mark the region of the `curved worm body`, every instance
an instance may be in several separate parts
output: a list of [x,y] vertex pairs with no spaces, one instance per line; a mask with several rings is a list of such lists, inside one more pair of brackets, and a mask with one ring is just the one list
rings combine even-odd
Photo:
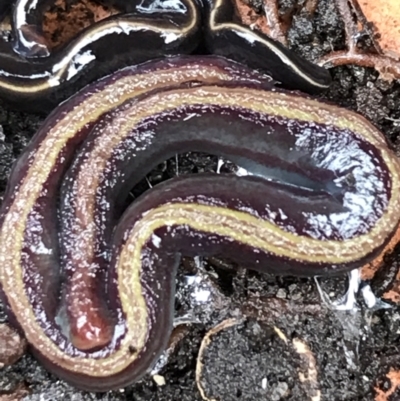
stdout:
[[[14,168],[1,210],[0,249],[0,284],[13,321],[23,332],[37,355],[50,370],[77,387],[100,391],[124,386],[142,377],[166,345],[170,332],[173,310],[175,272],[180,255],[225,255],[259,271],[298,275],[325,275],[353,269],[371,261],[383,252],[396,233],[400,217],[399,198],[399,164],[380,133],[363,118],[351,112],[289,92],[277,90],[267,78],[226,59],[189,57],[152,62],[122,70],[88,87],[60,106],[48,117]],[[159,162],[177,153],[192,150],[226,156],[248,170],[250,175],[242,177],[213,174],[176,178],[148,191],[121,215],[127,191]]]
[[[0,41],[0,97],[6,100],[8,105],[30,111],[50,110],[62,100],[66,99],[88,83],[126,65],[136,64],[162,56],[168,56],[191,53],[195,50],[200,39],[201,10],[196,0],[182,0],[172,3],[157,3],[158,7],[137,7],[134,12],[119,14],[99,22],[84,30],[70,42],[57,51],[49,52],[38,32],[32,32],[38,26],[43,10],[42,2],[19,0],[14,11],[14,43]],[[36,57],[43,54],[48,57]]]
[[204,0],[208,17],[204,22],[206,27],[205,34],[207,47],[210,53],[226,57],[244,64],[252,68],[267,72],[278,82],[288,89],[295,89],[310,93],[316,93],[327,89],[332,81],[328,71],[322,68],[315,68],[316,65],[304,59],[288,49],[279,42],[257,32],[242,24],[237,22],[236,10],[231,0]]
[[300,58],[277,42],[244,26],[235,21],[235,11],[229,0],[204,0],[204,4],[197,0],[180,0],[176,2],[134,1],[129,2],[106,0],[102,1],[107,5],[117,6],[122,12],[97,23],[86,29],[59,50],[50,51],[39,28],[44,10],[49,1],[17,0],[12,17],[14,41],[10,42],[0,41],[0,95],[9,105],[30,111],[41,111],[50,109],[88,83],[127,65],[136,64],[155,58],[192,53],[200,46],[204,30],[206,52],[226,56],[234,60],[243,61],[251,67],[268,72],[278,81],[289,87],[313,92],[325,89],[330,85],[330,76],[328,71]]

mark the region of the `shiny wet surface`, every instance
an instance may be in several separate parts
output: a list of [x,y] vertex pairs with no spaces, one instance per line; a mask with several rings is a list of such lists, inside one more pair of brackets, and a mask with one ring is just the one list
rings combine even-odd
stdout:
[[[371,314],[363,310],[354,315],[346,315],[350,326],[344,327],[340,319],[322,306],[313,280],[278,278],[247,272],[232,273],[218,269],[218,279],[214,279],[215,297],[207,298],[211,303],[193,305],[193,296],[198,302],[205,299],[209,287],[188,287],[188,278],[195,272],[182,269],[179,278],[179,289],[177,301],[177,314],[186,315],[188,310],[194,309],[203,323],[191,326],[189,335],[179,343],[164,369],[158,373],[165,378],[166,385],[160,387],[150,376],[140,383],[121,392],[107,393],[98,397],[75,390],[51,376],[27,354],[16,365],[0,370],[0,391],[18,395],[22,385],[29,390],[25,400],[53,399],[78,400],[129,400],[133,398],[138,401],[172,400],[193,401],[201,400],[195,381],[195,367],[200,343],[208,330],[223,319],[228,311],[233,313],[246,302],[252,301],[257,293],[263,297],[274,297],[294,305],[298,309],[279,321],[279,328],[288,335],[292,333],[307,339],[314,347],[317,360],[325,366],[318,375],[322,380],[321,389],[326,401],[336,401],[338,397],[337,388],[343,389],[340,400],[373,400],[372,383],[381,368],[380,363],[395,366],[400,362],[396,356],[400,315],[398,308],[384,310]],[[400,87],[398,83],[391,84],[377,79],[378,74],[374,71],[356,67],[341,67],[333,70],[334,83],[327,97],[330,101],[356,110],[377,124],[396,147],[400,150],[397,138],[400,132]],[[225,391],[235,400],[252,399],[263,390],[264,377],[251,359],[247,360],[248,350],[241,347],[246,337],[246,329],[250,329],[250,341],[264,339],[263,334],[258,337],[253,322],[241,331],[225,333],[230,336],[231,354],[242,360],[247,370],[237,386],[233,387],[227,379],[230,367],[225,363],[207,364],[216,384],[213,391]],[[324,9],[313,24],[304,14],[296,16],[293,29],[288,32],[295,50],[312,59],[316,57],[316,53],[326,51],[331,45],[340,46],[343,38],[339,21],[329,0],[322,1]],[[6,137],[0,136],[0,184],[4,187],[11,163],[37,129],[39,118],[25,114],[7,113],[0,109],[0,123],[3,127]],[[271,370],[268,383],[275,395],[290,387],[297,368],[286,356],[289,352],[271,336],[268,341],[277,344],[275,350],[254,347],[254,351],[264,351],[272,360],[283,354],[280,365]],[[215,169],[218,160],[193,154],[179,160],[179,174],[189,171],[207,171]],[[153,172],[148,179],[154,184],[176,174],[175,161],[171,160]],[[345,278],[323,281],[324,290],[334,297],[345,292]],[[307,312],[301,311],[302,305],[315,305],[317,312],[312,319]],[[354,360],[349,354],[358,348],[358,360]],[[323,31],[329,33],[329,41],[324,39]],[[143,191],[148,186],[145,181],[141,183]],[[383,389],[389,384],[383,380],[381,384]],[[268,360],[263,367],[268,373]],[[315,41],[320,42],[320,46],[315,46]],[[211,278],[215,275],[208,271]]]

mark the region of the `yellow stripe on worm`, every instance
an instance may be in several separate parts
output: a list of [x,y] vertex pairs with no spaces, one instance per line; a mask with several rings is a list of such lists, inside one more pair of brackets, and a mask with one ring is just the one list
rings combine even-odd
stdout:
[[[223,59],[194,59],[171,60],[121,72],[87,89],[54,112],[40,130],[15,171],[4,203],[0,239],[0,283],[13,314],[29,341],[48,367],[77,386],[99,390],[117,388],[140,378],[165,346],[171,326],[175,252],[218,251],[246,256],[256,269],[297,274],[324,274],[346,270],[370,260],[380,252],[397,229],[400,216],[399,199],[399,164],[380,133],[364,119],[354,113],[288,92],[277,91],[255,74]],[[112,210],[115,200],[101,193],[130,183],[123,180],[135,170],[141,171],[177,150],[192,150],[217,151],[240,158],[248,158],[273,177],[240,177],[208,176],[178,180],[153,191],[134,204],[116,230],[113,257],[108,273],[110,300],[110,320],[105,319],[97,284],[104,268],[98,259],[108,260],[109,245],[104,245]],[[87,140],[78,152],[64,180],[60,211],[62,261],[65,265],[67,301],[53,317],[40,285],[32,291],[31,278],[46,281],[51,274],[47,268],[58,254],[51,249],[51,257],[36,246],[57,237],[57,223],[50,220],[57,205],[58,185],[77,148],[90,132]],[[337,159],[332,160],[328,145],[341,143],[343,137],[348,147],[334,147]],[[336,227],[334,221],[342,212],[349,218]],[[358,204],[366,206],[370,215],[364,215]],[[292,164],[280,156],[296,157]],[[301,145],[307,137],[319,140]],[[84,227],[83,234],[73,228]],[[130,166],[117,167],[125,161]]]

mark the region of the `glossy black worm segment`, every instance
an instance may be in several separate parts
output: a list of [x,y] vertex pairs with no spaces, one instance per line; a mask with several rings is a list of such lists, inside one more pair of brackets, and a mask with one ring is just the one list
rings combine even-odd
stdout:
[[[223,58],[194,56],[148,63],[124,69],[86,88],[56,109],[47,119],[14,167],[1,210],[0,249],[0,283],[11,318],[23,332],[36,354],[48,369],[78,387],[98,391],[121,387],[141,378],[167,344],[172,322],[175,273],[181,255],[225,255],[258,271],[297,275],[319,275],[332,274],[362,266],[381,253],[397,229],[400,217],[399,198],[399,163],[378,130],[357,114],[286,91],[277,90],[269,79]],[[178,152],[201,151],[226,157],[249,171],[247,176],[207,174],[172,179],[148,191],[121,215],[128,190],[160,162]]]
[[330,83],[330,76],[328,71],[301,58],[277,42],[237,22],[231,0],[177,0],[173,1],[137,0],[133,1],[103,0],[104,4],[119,7],[121,13],[96,23],[83,31],[63,47],[54,51],[49,50],[39,29],[44,11],[51,1],[47,0],[18,0],[15,5],[12,20],[12,42],[0,40],[0,95],[9,105],[30,111],[41,111],[50,109],[88,83],[127,65],[135,64],[161,57],[193,53],[205,38],[205,52],[226,56],[268,73],[288,87],[313,92],[326,89]]

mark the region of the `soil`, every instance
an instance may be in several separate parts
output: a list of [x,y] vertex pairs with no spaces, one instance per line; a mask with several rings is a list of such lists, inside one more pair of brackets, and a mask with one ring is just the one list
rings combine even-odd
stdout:
[[[400,316],[398,307],[368,309],[360,298],[357,308],[347,311],[335,311],[325,305],[319,294],[315,280],[289,277],[282,278],[249,271],[228,261],[198,259],[195,264],[192,260],[184,260],[177,276],[176,318],[182,323],[180,333],[167,360],[162,360],[154,371],[140,382],[122,390],[99,394],[78,391],[46,371],[28,352],[17,362],[0,370],[0,401],[13,400],[37,401],[54,400],[75,400],[194,401],[203,400],[196,383],[196,368],[201,342],[208,331],[230,318],[237,319],[237,324],[224,326],[211,335],[201,354],[198,376],[204,396],[221,401],[267,400],[316,401],[337,401],[400,400],[400,391],[390,387],[397,378],[396,369],[400,369],[400,350],[398,345],[400,332]],[[400,155],[400,83],[381,80],[377,71],[355,66],[345,66],[332,69],[333,82],[331,88],[321,96],[325,100],[356,111],[378,126]],[[321,0],[314,16],[297,10],[287,35],[290,48],[312,61],[333,50],[341,50],[345,48],[343,27],[332,0]],[[43,120],[42,116],[7,111],[0,108],[0,123],[4,131],[0,135],[0,190],[4,191],[12,163],[27,144]],[[148,176],[152,185],[174,175],[216,170],[218,160],[215,156],[194,153],[167,160]],[[319,280],[320,285],[332,299],[338,299],[345,294],[347,287],[347,276]],[[280,0],[280,8],[282,12],[292,7],[297,0]],[[144,180],[134,191],[134,196],[149,187]],[[0,324],[8,321],[0,308]],[[302,344],[303,353],[295,345]]]

